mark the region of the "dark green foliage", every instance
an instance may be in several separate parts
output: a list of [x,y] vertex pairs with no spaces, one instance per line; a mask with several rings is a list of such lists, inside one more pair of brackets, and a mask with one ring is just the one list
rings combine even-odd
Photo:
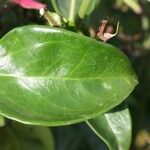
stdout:
[[[150,43],[150,4],[149,0],[142,0],[136,1],[124,0],[93,0],[92,3],[88,9],[80,9],[81,4],[81,0],[79,0],[76,9],[75,15],[73,18],[73,24],[67,23],[63,26],[66,30],[71,30],[87,36],[94,37],[98,30],[101,21],[109,16],[110,18],[109,25],[115,29],[117,22],[120,21],[120,26],[118,35],[107,42],[122,50],[129,58],[136,73],[139,80],[139,84],[136,88],[125,101],[128,104],[131,115],[127,109],[120,111],[122,112],[126,111],[126,114],[116,111],[116,115],[120,114],[118,118],[122,118],[125,114],[129,120],[130,116],[132,120],[132,139],[131,150],[149,150],[150,132],[150,102],[149,104],[150,96],[150,66]],[[17,123],[8,119],[0,118],[0,149],[5,150],[22,150],[26,149],[37,150],[69,150],[107,150],[107,148],[104,144],[88,127],[85,123],[61,127],[55,127],[51,129],[44,127],[29,126]],[[46,22],[41,16],[40,18],[37,10],[26,10],[8,2],[7,0],[0,0],[0,37],[4,36],[8,32],[16,27],[31,24],[46,24]],[[95,123],[92,125],[94,129],[96,123],[96,131],[107,144],[110,149],[114,146],[116,150],[121,143],[118,140],[117,132],[108,132],[115,130],[110,130],[109,125],[114,123],[115,115],[112,116],[111,110],[101,116],[93,115],[99,117],[88,121],[90,121]],[[124,122],[122,122],[125,129],[122,132],[122,139],[128,135],[127,140],[121,141],[123,143],[127,143],[123,150],[128,150],[129,144],[130,146],[131,128],[127,132]],[[16,86],[11,86],[9,90],[4,90],[4,84],[7,81],[1,79],[0,86],[0,91],[3,91],[0,95],[4,94],[4,91],[10,93],[15,93]],[[30,53],[24,51],[21,55],[20,61],[17,65],[30,62],[31,61],[30,57],[24,57]],[[20,115],[23,111],[18,110],[11,102],[9,118],[12,114],[12,109],[14,114],[13,118]],[[60,0],[53,0],[53,3],[49,0],[42,0],[47,4],[50,11],[56,10],[53,4],[55,2]],[[110,107],[103,111],[97,110],[99,109],[93,111],[102,113],[118,104],[125,99],[121,99],[116,104],[116,102]],[[20,39],[21,44],[25,44],[21,41],[25,41],[27,32],[23,34]],[[127,91],[129,87],[124,85],[119,90],[122,92]],[[26,113],[25,117],[33,116],[30,108]],[[34,41],[39,40],[41,36],[32,38],[28,35],[30,38],[30,42]],[[100,126],[103,124],[98,125],[99,121],[93,121],[98,120],[106,120],[102,122],[108,127]],[[10,43],[9,47],[13,47],[13,38],[8,39]],[[59,14],[68,19],[68,14],[62,12]],[[114,58],[115,53],[110,53],[110,60]],[[2,102],[0,106],[3,110],[3,114],[8,109],[3,108]],[[18,92],[17,96],[23,96],[25,101],[27,94],[25,97],[20,91],[21,95]],[[39,104],[39,107],[32,107],[39,111],[39,108],[43,106]],[[110,115],[111,119],[107,120],[105,116],[107,116]],[[32,67],[30,64],[31,69],[29,68],[26,70],[32,72]],[[37,72],[40,72],[41,67],[37,67]],[[28,104],[23,100],[23,107]],[[93,42],[90,44],[87,46],[92,48]],[[131,121],[127,126],[127,127],[131,127]],[[19,101],[18,97],[13,103]],[[10,84],[13,82],[10,78],[6,80],[11,80]],[[2,96],[0,96],[0,100],[3,101]],[[60,46],[55,43],[55,47]],[[40,61],[38,65],[43,65]],[[8,112],[4,115],[8,117]],[[53,120],[48,120],[49,124]],[[108,125],[108,121],[113,122]],[[90,100],[89,105],[93,104]],[[101,61],[102,57],[98,56]],[[93,55],[93,51],[91,51],[91,55]],[[11,70],[7,70],[9,74]],[[86,110],[89,108],[84,106]],[[15,57],[20,57],[15,54]],[[66,8],[64,10],[69,12]],[[36,58],[37,55],[33,54]],[[10,56],[13,60],[14,57]],[[118,72],[115,73],[119,76]],[[90,0],[86,1],[90,3]],[[118,110],[118,106],[115,110]],[[17,118],[25,122],[24,120]],[[120,121],[116,121],[117,124]],[[127,133],[123,133],[125,130]],[[117,66],[117,61],[115,65]],[[111,101],[112,99],[107,100]],[[79,120],[74,121],[78,122]],[[84,19],[80,19],[84,17]],[[0,70],[2,70],[1,66]],[[48,142],[44,142],[48,140]]]

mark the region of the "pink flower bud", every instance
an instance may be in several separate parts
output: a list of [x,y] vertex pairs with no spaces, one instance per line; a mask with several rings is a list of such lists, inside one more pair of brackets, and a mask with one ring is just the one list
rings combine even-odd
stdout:
[[42,8],[45,8],[46,6],[46,5],[36,1],[37,0],[10,0],[11,2],[19,5],[24,8],[31,9],[38,9],[38,10]]

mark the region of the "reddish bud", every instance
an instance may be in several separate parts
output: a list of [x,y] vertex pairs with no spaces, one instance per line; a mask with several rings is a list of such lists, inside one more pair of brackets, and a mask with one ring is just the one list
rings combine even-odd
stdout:
[[36,1],[37,0],[10,0],[11,2],[19,5],[24,8],[29,9],[38,9],[38,10],[42,8],[45,8],[46,6],[46,5]]

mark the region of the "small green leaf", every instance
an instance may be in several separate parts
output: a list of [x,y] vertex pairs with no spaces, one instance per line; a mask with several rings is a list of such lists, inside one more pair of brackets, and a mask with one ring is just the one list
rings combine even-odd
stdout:
[[138,82],[135,74],[127,57],[118,49],[108,44],[100,42],[82,35],[61,29],[35,25],[33,26],[26,26],[14,29],[4,36],[0,41],[0,114],[9,118],[25,123],[32,124],[56,126],[57,125],[63,125],[80,122],[97,116],[109,110],[123,101],[130,93]]
[[78,13],[79,17],[83,19],[85,16],[85,15],[89,15],[94,9],[96,5],[97,0],[83,0],[82,2]]
[[62,16],[68,20],[73,23],[75,22],[75,18],[76,18],[78,14],[79,16],[79,17],[83,19],[85,16],[90,14],[94,9],[96,5],[96,2],[99,0],[68,0],[70,1],[66,0],[51,0],[53,6],[55,10],[58,14]]
[[75,18],[79,9],[80,6],[82,2],[82,0],[68,0],[70,1],[66,0],[51,0],[53,6],[56,12],[70,22],[73,23],[75,22]]
[[104,140],[105,144],[106,143],[110,150],[128,150],[130,146],[131,140],[131,121],[129,109],[122,106],[120,106],[111,111],[100,116],[99,117],[88,120],[87,123],[90,127],[100,138]]

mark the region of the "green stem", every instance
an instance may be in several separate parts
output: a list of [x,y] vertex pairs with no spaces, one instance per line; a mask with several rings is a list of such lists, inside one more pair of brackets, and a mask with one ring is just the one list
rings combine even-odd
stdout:
[[75,20],[75,10],[76,0],[71,0],[71,2],[69,14],[69,22],[72,24],[74,24]]

